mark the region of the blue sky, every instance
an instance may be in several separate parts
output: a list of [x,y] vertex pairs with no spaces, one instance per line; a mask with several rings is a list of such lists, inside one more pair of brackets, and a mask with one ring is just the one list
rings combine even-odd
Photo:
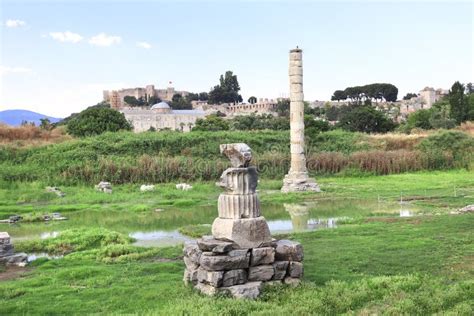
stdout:
[[196,92],[207,91],[218,82],[219,75],[231,69],[238,77],[245,100],[251,95],[267,98],[275,98],[288,93],[288,50],[298,45],[304,50],[304,91],[306,100],[328,100],[334,90],[376,82],[394,83],[399,89],[399,99],[408,92],[417,92],[426,86],[448,89],[454,81],[469,82],[474,80],[473,2],[370,2],[366,1],[334,2],[284,1],[88,1],[42,1],[2,0],[0,13],[1,77],[0,110],[15,108],[29,109],[53,116],[63,117],[101,101],[103,89],[143,86],[150,83],[162,89],[171,81],[176,89]]

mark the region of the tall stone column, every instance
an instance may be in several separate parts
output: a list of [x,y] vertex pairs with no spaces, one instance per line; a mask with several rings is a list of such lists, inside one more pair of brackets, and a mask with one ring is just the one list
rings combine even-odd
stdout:
[[304,137],[304,105],[303,82],[302,50],[298,48],[290,50],[289,61],[290,97],[290,140],[291,164],[289,172],[285,177],[281,192],[288,192],[309,191],[320,192],[320,189],[315,180],[308,177],[304,148],[305,144]]

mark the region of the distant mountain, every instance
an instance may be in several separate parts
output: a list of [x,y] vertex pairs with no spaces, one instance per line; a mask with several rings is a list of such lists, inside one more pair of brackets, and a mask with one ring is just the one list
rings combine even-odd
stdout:
[[51,123],[55,123],[61,120],[61,118],[56,118],[52,117],[42,114],[26,110],[7,110],[3,111],[0,111],[0,122],[12,126],[20,126],[23,121],[34,122],[37,126],[41,123],[39,119],[48,118]]

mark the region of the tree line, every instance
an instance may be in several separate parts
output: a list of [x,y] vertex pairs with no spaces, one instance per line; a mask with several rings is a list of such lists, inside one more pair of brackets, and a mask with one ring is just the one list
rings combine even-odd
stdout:
[[374,83],[369,85],[349,87],[343,90],[335,90],[331,98],[332,101],[343,101],[349,99],[351,102],[360,104],[363,101],[368,100],[372,100],[376,102],[385,100],[387,102],[394,102],[397,100],[398,92],[398,88],[392,84],[384,83]]

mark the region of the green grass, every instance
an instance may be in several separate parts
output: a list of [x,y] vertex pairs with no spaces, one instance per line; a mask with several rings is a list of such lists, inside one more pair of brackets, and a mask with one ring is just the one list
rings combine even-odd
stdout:
[[[354,226],[345,226],[335,230],[324,230],[295,235],[291,237],[301,241],[305,250],[305,284],[298,288],[280,287],[266,290],[263,297],[253,302],[241,301],[225,298],[210,298],[202,296],[182,284],[183,262],[172,259],[181,252],[176,248],[169,248],[163,257],[146,256],[137,260],[107,264],[100,260],[76,255],[93,249],[108,252],[95,244],[82,251],[77,251],[61,259],[41,262],[23,278],[0,283],[0,313],[5,314],[125,313],[196,314],[217,314],[224,315],[249,314],[332,314],[352,312],[358,313],[407,314],[451,313],[469,315],[473,310],[474,288],[472,259],[474,242],[471,228],[474,224],[474,216],[469,215],[437,216],[420,219],[401,219],[388,222],[372,222]],[[165,262],[162,258],[172,258]]]

